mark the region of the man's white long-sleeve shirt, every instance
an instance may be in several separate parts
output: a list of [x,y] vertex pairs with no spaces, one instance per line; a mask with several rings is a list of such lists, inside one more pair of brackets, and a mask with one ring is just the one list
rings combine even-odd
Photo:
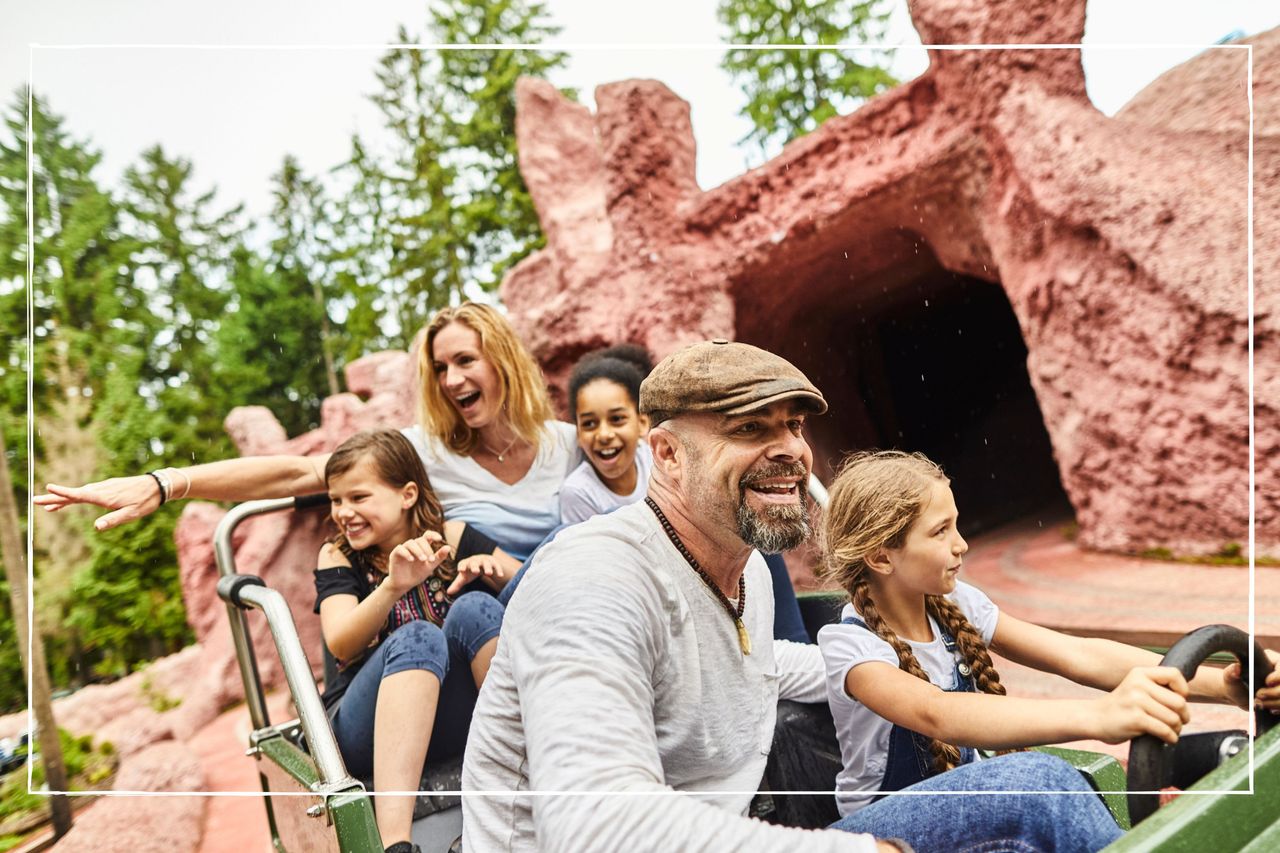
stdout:
[[779,697],[813,702],[825,699],[823,664],[817,647],[772,640],[773,604],[769,572],[757,554],[747,562],[744,618],[753,653],[743,655],[735,625],[720,601],[681,557],[646,504],[638,503],[567,529],[541,550],[509,605],[497,652],[475,710],[463,769],[464,813],[464,848],[471,851],[700,850],[772,851],[803,846],[806,851],[875,851],[871,836],[787,829],[744,817],[761,780],[771,745]]

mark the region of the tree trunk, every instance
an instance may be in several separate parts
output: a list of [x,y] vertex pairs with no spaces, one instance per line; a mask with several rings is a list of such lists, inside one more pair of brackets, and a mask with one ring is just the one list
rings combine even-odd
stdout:
[[341,393],[332,352],[333,343],[330,322],[325,300],[321,286],[318,280],[309,275],[312,285],[313,297],[320,312],[322,352],[330,397]]
[[[51,704],[49,679],[41,636],[38,631],[33,631],[29,650],[22,630],[28,625],[26,557],[7,458],[7,452],[2,431],[0,431],[0,559],[4,564],[20,651],[24,665],[30,674],[32,697],[31,703],[37,726],[36,737],[44,765],[46,781],[50,791],[67,791],[67,781],[60,742]],[[55,838],[60,837],[70,830],[72,823],[70,804],[66,796],[55,794],[49,798]]]

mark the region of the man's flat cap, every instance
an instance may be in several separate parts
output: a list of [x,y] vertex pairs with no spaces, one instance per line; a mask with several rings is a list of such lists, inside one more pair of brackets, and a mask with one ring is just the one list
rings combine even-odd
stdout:
[[691,345],[670,355],[659,363],[640,386],[640,412],[649,416],[651,424],[656,425],[678,414],[696,412],[715,412],[727,415],[742,414],[779,401],[797,398],[808,404],[814,413],[821,414],[827,410],[827,404],[820,391],[792,364],[778,355],[748,344],[718,339]]

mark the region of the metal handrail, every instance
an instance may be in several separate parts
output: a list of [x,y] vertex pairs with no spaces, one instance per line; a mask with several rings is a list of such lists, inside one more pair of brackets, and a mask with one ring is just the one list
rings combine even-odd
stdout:
[[[240,668],[251,719],[255,730],[270,726],[261,680],[243,608],[251,606],[262,611],[272,634],[311,754],[316,764],[322,788],[333,790],[359,785],[347,771],[330,727],[291,613],[283,597],[278,591],[256,584],[233,586],[219,583],[219,595],[226,601],[236,655]],[[221,577],[237,577],[231,538],[238,525],[246,519],[266,513],[303,508],[325,502],[328,496],[250,501],[233,507],[219,523],[214,534],[215,558]]]
[[809,495],[821,510],[827,510],[829,503],[829,495],[827,489],[815,474],[811,472],[809,476],[807,487]]

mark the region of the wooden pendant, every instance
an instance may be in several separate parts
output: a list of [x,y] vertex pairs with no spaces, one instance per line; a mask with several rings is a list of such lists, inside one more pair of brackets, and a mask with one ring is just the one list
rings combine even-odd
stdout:
[[745,625],[741,619],[735,619],[741,649],[744,655],[751,655],[751,641]]

